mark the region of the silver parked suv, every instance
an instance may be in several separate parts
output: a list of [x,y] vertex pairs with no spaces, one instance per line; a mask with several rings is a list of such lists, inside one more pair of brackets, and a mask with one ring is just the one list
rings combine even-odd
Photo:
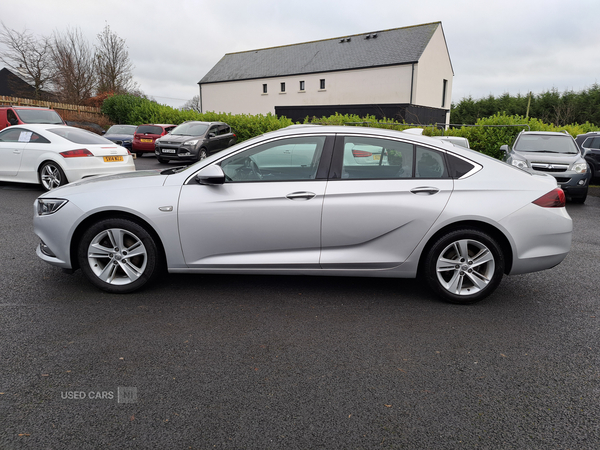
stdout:
[[558,184],[563,190],[568,198],[575,203],[584,203],[587,197],[589,182],[591,175],[587,164],[580,150],[572,136],[565,132],[529,132],[523,131],[517,137],[512,147],[504,145],[500,148],[504,153],[504,161],[522,169],[546,173],[555,177]]

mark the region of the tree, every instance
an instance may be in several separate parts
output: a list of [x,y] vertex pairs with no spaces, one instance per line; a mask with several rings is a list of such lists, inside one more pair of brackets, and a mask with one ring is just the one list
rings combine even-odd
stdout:
[[125,40],[117,36],[116,33],[112,32],[109,25],[106,25],[102,33],[97,35],[98,44],[96,45],[95,64],[96,71],[98,78],[98,83],[97,87],[98,93],[103,93],[110,92],[116,94],[132,93],[138,90],[136,82],[134,83],[132,74],[133,66],[130,61]]
[[183,110],[192,110],[197,112],[202,113],[201,106],[200,96],[196,95],[191,99],[186,102],[181,108]]
[[94,55],[90,46],[84,39],[79,29],[70,30],[63,34],[55,32],[52,45],[53,77],[55,88],[62,101],[74,104],[80,104],[85,100],[92,96],[96,88],[97,77],[94,68]]
[[46,37],[37,37],[27,31],[19,32],[8,28],[2,23],[3,30],[0,33],[0,43],[4,45],[6,49],[0,53],[0,60],[17,75],[27,83],[33,87],[35,99],[41,99],[45,98],[45,94],[44,89],[50,87],[52,82],[51,40]]

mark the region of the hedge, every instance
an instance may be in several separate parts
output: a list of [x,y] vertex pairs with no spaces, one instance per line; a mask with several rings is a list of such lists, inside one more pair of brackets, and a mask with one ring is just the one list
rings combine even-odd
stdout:
[[[116,95],[105,99],[101,109],[114,123],[138,125],[146,123],[167,124],[179,124],[188,120],[211,121],[221,121],[229,124],[234,130],[240,142],[267,132],[286,127],[294,123],[286,117],[278,117],[270,113],[265,115],[231,114],[210,112],[202,113],[192,110],[180,110],[151,101],[147,99],[130,95]],[[521,130],[542,131],[566,131],[574,137],[585,132],[600,130],[598,126],[588,123],[581,125],[576,124],[560,127],[545,123],[533,118],[499,113],[487,118],[479,119],[474,126],[462,126],[445,130],[443,134],[468,138],[472,149],[497,158],[501,158],[500,145],[511,144]],[[345,125],[364,126],[402,130],[412,126],[390,119],[379,120],[372,116],[360,117],[356,115],[341,115],[337,113],[328,117],[306,117],[304,124]],[[443,130],[432,126],[423,127],[425,135],[441,135]]]

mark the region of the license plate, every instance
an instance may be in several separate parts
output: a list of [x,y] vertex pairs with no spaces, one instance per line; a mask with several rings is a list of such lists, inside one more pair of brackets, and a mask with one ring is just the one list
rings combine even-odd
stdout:
[[381,157],[381,155],[378,155],[374,154],[373,157],[374,160],[379,161]]
[[154,141],[151,139],[140,139],[140,141],[146,143],[150,143]]
[[162,153],[173,153],[173,154],[177,151],[174,149],[162,149]]
[[103,158],[104,162],[116,162],[123,161],[123,156],[104,156]]

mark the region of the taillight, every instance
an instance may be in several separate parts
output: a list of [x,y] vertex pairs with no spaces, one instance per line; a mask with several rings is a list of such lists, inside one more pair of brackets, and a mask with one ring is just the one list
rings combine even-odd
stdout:
[[68,151],[62,152],[59,154],[65,158],[82,157],[92,157],[94,156],[89,150],[85,149],[79,149],[75,150]]
[[541,207],[545,207],[549,208],[556,207],[565,207],[566,203],[566,198],[564,193],[562,189],[556,188],[534,201],[533,203]]
[[358,150],[352,150],[352,153],[354,157],[371,157],[372,155],[372,153],[370,152]]

